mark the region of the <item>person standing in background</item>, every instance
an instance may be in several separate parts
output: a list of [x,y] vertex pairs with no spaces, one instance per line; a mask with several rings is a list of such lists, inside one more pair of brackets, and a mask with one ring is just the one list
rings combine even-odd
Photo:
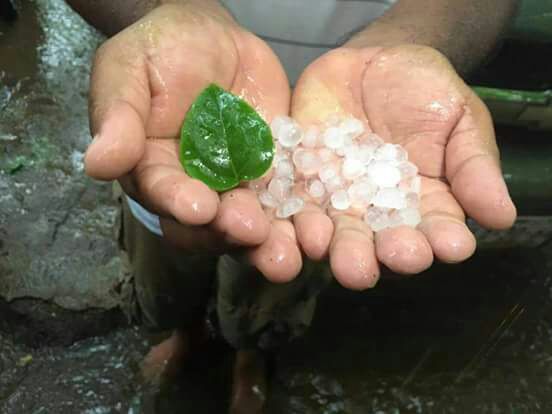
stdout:
[[[492,121],[484,104],[461,79],[495,48],[516,9],[517,1],[436,0],[360,1],[334,0],[248,0],[100,1],[66,0],[86,20],[110,37],[98,51],[92,71],[90,101],[91,128],[94,139],[85,157],[87,174],[101,180],[118,180],[122,189],[123,231],[122,246],[130,260],[143,321],[154,328],[175,330],[172,336],[153,349],[146,359],[150,367],[173,366],[191,353],[210,292],[218,274],[218,314],[224,337],[237,348],[230,413],[261,413],[265,391],[263,350],[302,334],[311,322],[318,293],[332,277],[347,288],[360,290],[375,286],[382,264],[398,274],[415,274],[427,269],[435,258],[452,263],[467,259],[475,250],[475,240],[465,223],[466,214],[488,229],[510,228],[517,214],[501,174]],[[361,119],[386,140],[403,145],[422,174],[422,221],[417,229],[392,228],[374,235],[364,222],[346,215],[327,215],[312,205],[292,220],[267,220],[253,192],[241,188],[219,195],[186,176],[178,161],[177,137],[185,112],[197,95],[211,81],[243,97],[268,120],[286,113],[306,125],[337,109]]]

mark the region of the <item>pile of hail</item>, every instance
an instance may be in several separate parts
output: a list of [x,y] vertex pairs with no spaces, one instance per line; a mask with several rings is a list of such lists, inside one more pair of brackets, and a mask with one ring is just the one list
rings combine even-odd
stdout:
[[250,182],[250,188],[257,192],[260,201],[265,209],[273,209],[277,218],[288,218],[300,212],[307,201],[317,203],[326,211],[332,208],[339,211],[362,217],[374,232],[403,225],[414,227],[420,222],[419,201],[421,183],[417,167],[409,161],[407,151],[399,145],[384,142],[377,134],[366,132],[363,124],[359,119],[334,117],[321,126],[313,126],[304,131],[292,118],[281,116],[275,118],[271,124],[272,133],[276,141],[276,152],[271,171],[265,178]]

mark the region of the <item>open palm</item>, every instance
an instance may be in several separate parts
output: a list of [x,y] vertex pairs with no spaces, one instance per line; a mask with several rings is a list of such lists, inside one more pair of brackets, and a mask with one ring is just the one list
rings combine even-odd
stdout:
[[[363,120],[368,128],[389,142],[400,144],[407,149],[410,160],[418,166],[422,179],[421,222],[416,229],[401,227],[381,231],[374,236],[370,228],[358,218],[342,214],[331,214],[335,230],[328,248],[331,266],[336,278],[345,286],[358,289],[372,286],[380,274],[378,262],[399,273],[418,273],[431,265],[434,256],[446,262],[458,262],[470,256],[475,248],[475,240],[465,223],[465,213],[485,227],[493,229],[507,228],[514,222],[516,212],[502,177],[492,122],[486,107],[461,79],[443,56],[432,48],[417,46],[402,46],[393,48],[337,49],[323,56],[308,67],[298,82],[292,100],[292,113],[303,125],[317,122],[336,110]],[[322,211],[296,215],[296,225],[301,227],[322,219]],[[308,247],[312,240],[299,237],[300,242]]]
[[182,248],[190,250],[227,251],[229,246],[255,246],[250,256],[254,264],[268,276],[276,279],[296,276],[301,266],[301,258],[291,223],[283,221],[269,223],[254,193],[247,189],[237,189],[220,196],[198,180],[192,179],[185,174],[178,159],[179,131],[188,108],[203,88],[213,82],[247,100],[269,121],[273,116],[288,113],[290,92],[287,79],[277,59],[265,43],[240,27],[221,9],[206,4],[201,7],[182,5],[165,5],[158,8],[102,45],[97,54],[92,73],[90,107],[91,128],[96,137],[85,155],[86,172],[95,178],[107,180],[118,179],[127,194],[151,211],[161,216],[161,226],[165,237]]

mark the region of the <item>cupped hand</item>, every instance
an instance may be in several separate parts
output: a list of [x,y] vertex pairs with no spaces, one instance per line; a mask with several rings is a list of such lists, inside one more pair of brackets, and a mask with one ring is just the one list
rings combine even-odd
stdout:
[[[428,47],[407,45],[390,48],[368,48],[364,49],[342,48],[332,51],[312,63],[299,79],[292,98],[292,116],[304,125],[320,122],[335,112],[360,118],[369,130],[381,136],[385,141],[399,144],[406,148],[410,161],[416,164],[422,177],[421,209],[422,221],[416,228],[400,227],[383,230],[375,234],[361,218],[335,212],[329,213],[333,226],[328,223],[328,216],[314,204],[294,217],[298,240],[306,254],[316,259],[328,253],[333,273],[342,285],[356,290],[374,286],[380,274],[379,262],[398,274],[414,274],[428,268],[435,257],[445,262],[459,262],[471,256],[475,249],[475,239],[465,223],[466,214],[488,229],[506,229],[515,221],[516,211],[502,176],[492,120],[484,104],[456,73],[445,57],[435,50]],[[312,233],[309,229],[326,229],[323,234]]]
[[179,161],[178,151],[179,133],[186,111],[202,89],[213,82],[247,100],[268,121],[276,115],[288,113],[290,94],[287,79],[280,64],[268,46],[252,34],[240,28],[224,10],[213,2],[203,2],[198,6],[191,3],[183,5],[173,4],[159,7],[103,44],[97,52],[91,76],[90,103],[91,130],[95,138],[85,154],[86,174],[101,180],[119,180],[127,194],[160,217],[161,227],[166,238],[184,249],[222,252],[233,246],[251,246],[251,261],[269,278],[277,280],[296,276],[301,266],[301,259],[292,223],[276,220],[270,223],[253,192],[244,188],[235,189],[220,196],[201,182],[186,175]]

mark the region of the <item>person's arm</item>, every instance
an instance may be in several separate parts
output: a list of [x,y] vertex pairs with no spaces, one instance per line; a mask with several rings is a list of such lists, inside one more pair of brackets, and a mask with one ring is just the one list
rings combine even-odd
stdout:
[[205,9],[216,9],[216,11],[227,15],[226,9],[223,8],[217,0],[120,0],[116,1],[110,0],[97,0],[92,2],[89,0],[65,0],[84,20],[106,35],[111,36],[135,22],[155,8],[161,5],[170,3],[189,4],[200,6]]
[[393,46],[404,44],[417,44],[431,47],[443,53],[460,73],[465,74],[474,68],[489,54],[499,41],[508,25],[515,14],[519,0],[484,1],[478,0],[399,0],[395,6],[365,29],[355,35],[345,45],[350,47]]

